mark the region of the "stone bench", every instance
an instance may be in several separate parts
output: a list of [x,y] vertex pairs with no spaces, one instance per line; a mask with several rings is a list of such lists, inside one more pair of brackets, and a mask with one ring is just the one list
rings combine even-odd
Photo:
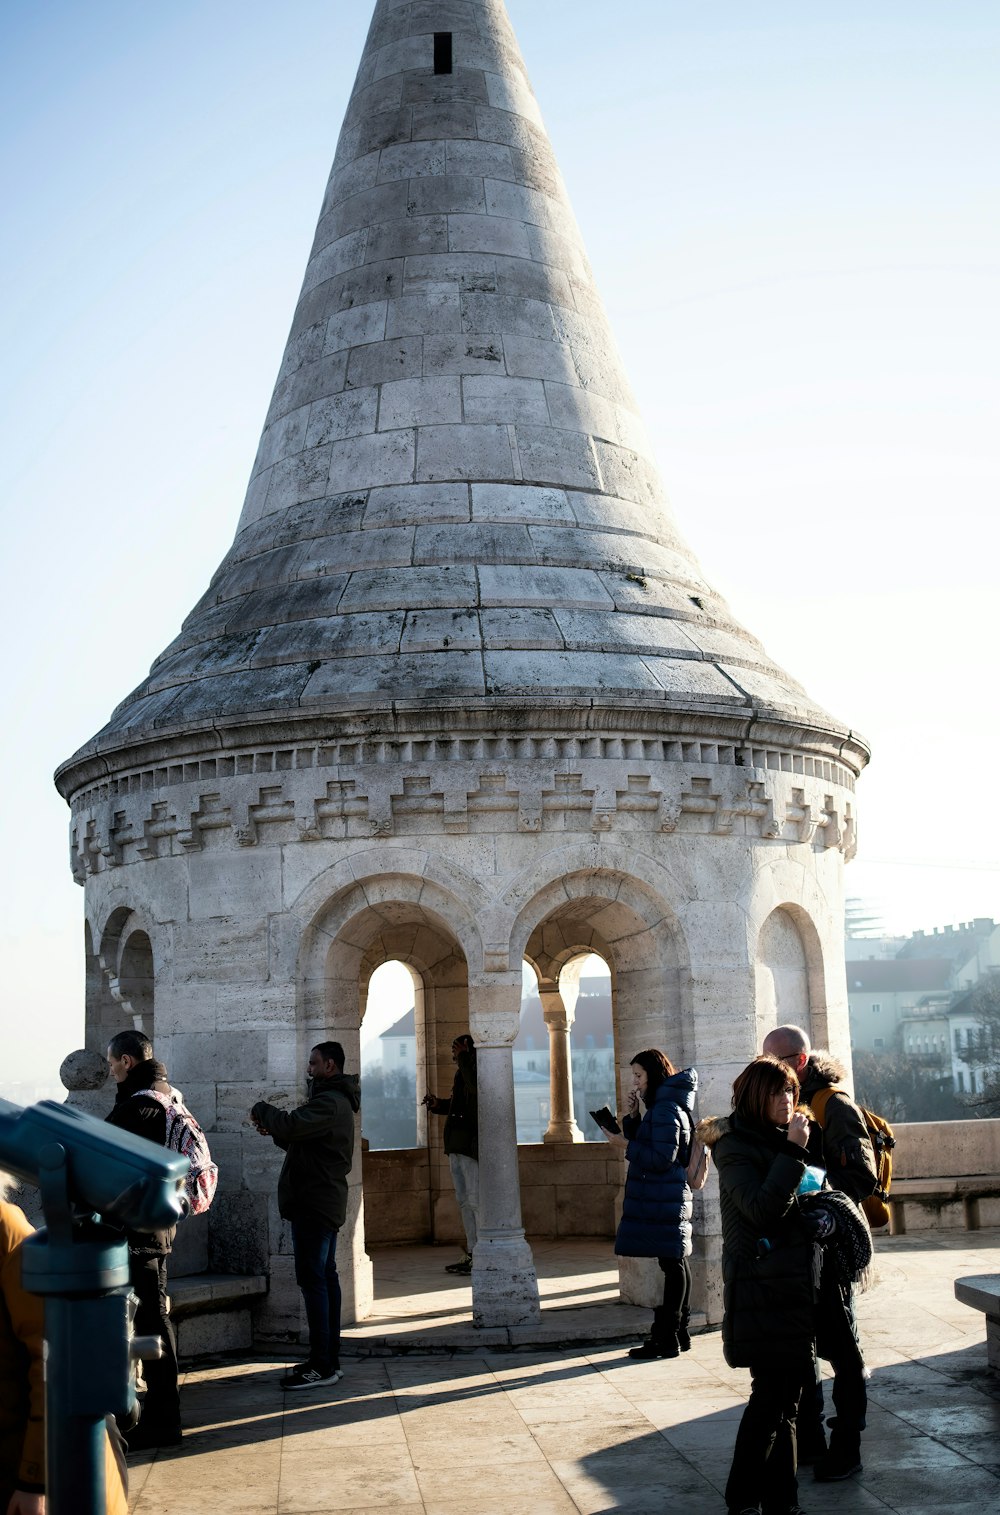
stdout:
[[987,1349],[988,1363],[991,1368],[1000,1369],[1000,1274],[963,1277],[955,1281],[954,1290],[957,1299],[971,1308],[981,1310],[986,1315]]
[[1000,1198],[1000,1173],[951,1177],[905,1178],[893,1179],[887,1204],[890,1214],[889,1235],[901,1235],[906,1233],[905,1209],[907,1204],[914,1204],[937,1213],[939,1217],[946,1206],[961,1205],[965,1228],[969,1230],[979,1230],[982,1223],[980,1215],[980,1200]]
[[169,1309],[177,1331],[179,1357],[187,1359],[208,1354],[249,1349],[252,1344],[252,1307],[268,1293],[268,1281],[266,1275],[234,1275],[202,1273],[168,1279]]

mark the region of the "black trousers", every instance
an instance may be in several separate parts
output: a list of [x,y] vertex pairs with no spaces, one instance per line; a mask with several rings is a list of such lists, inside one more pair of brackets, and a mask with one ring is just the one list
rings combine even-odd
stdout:
[[732,1511],[757,1506],[765,1512],[785,1511],[797,1505],[796,1417],[805,1365],[801,1359],[772,1359],[751,1364],[752,1389],[738,1430],[733,1459],[725,1491],[726,1503]]
[[[830,1362],[834,1375],[832,1397],[836,1415],[833,1440],[846,1452],[859,1456],[861,1433],[866,1424],[867,1394],[864,1359],[857,1328],[853,1291],[840,1285],[830,1267],[824,1265],[821,1283],[817,1353]],[[823,1385],[818,1363],[814,1363],[804,1378],[799,1417],[800,1440],[817,1445],[824,1434]]]
[[663,1302],[662,1307],[669,1317],[673,1327],[679,1324],[686,1324],[691,1290],[691,1275],[688,1257],[671,1258],[659,1257],[657,1263],[664,1275]]
[[131,1286],[138,1302],[133,1326],[135,1335],[159,1336],[164,1354],[158,1359],[144,1359],[142,1367],[147,1389],[142,1414],[143,1427],[172,1431],[180,1428],[180,1414],[176,1336],[167,1311],[167,1289],[166,1258],[162,1256],[145,1256],[129,1252]]

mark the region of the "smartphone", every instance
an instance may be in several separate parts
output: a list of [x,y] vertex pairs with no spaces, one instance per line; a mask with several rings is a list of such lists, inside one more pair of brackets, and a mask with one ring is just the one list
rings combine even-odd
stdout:
[[598,1110],[590,1112],[592,1118],[599,1127],[615,1134],[620,1134],[621,1128],[613,1112],[605,1105]]

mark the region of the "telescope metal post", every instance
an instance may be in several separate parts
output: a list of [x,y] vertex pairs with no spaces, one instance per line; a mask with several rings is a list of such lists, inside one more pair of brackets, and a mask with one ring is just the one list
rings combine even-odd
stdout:
[[74,1220],[68,1195],[66,1150],[56,1142],[42,1150],[39,1160],[39,1186],[47,1225],[22,1244],[22,1275],[24,1287],[45,1297],[46,1490],[48,1515],[106,1515],[105,1458],[105,1415],[125,1411],[130,1357],[128,1252],[119,1232],[90,1220]]

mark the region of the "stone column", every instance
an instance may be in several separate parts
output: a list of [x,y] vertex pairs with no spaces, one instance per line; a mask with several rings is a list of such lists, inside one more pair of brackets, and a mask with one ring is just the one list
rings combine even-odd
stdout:
[[512,1048],[520,1018],[520,974],[490,974],[469,985],[470,1027],[477,1043],[480,1194],[477,1243],[472,1257],[473,1324],[480,1327],[535,1325],[540,1319],[538,1287],[533,1257],[522,1226],[515,1117]]
[[542,1139],[544,1143],[582,1142],[584,1137],[575,1120],[573,1099],[570,1032],[575,1016],[575,1006],[571,1009],[554,985],[538,985],[545,1024],[549,1033],[550,1079],[550,1121]]

